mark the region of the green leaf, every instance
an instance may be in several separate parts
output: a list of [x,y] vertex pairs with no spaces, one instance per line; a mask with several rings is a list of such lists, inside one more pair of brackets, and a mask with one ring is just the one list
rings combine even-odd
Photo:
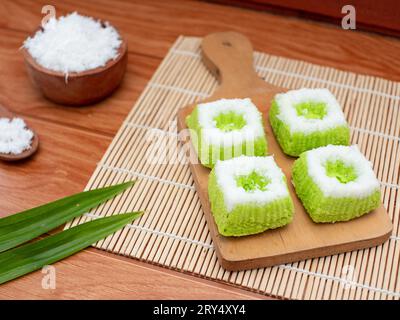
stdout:
[[34,208],[0,219],[0,252],[2,252],[33,239],[65,223],[73,218],[81,215],[96,206],[115,196],[134,184],[134,181],[108,187],[92,190],[80,193]]
[[140,216],[142,212],[135,212],[133,213],[121,214],[99,219],[85,223],[35,242],[23,245],[0,254],[0,284],[4,283],[53,263],[71,255],[87,247],[120,229]]

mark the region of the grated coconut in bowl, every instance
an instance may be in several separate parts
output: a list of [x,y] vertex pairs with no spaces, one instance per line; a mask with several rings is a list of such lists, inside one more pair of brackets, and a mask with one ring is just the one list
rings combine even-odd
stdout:
[[118,57],[118,50],[122,42],[117,30],[107,22],[103,24],[99,21],[92,18],[80,15],[75,12],[57,19],[52,17],[44,26],[42,30],[37,31],[35,35],[26,39],[23,45],[39,65],[48,69],[66,74],[73,72],[81,72],[105,66],[108,61]]

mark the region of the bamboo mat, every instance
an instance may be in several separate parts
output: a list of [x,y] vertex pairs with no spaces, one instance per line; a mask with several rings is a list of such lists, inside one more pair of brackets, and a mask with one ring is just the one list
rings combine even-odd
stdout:
[[239,272],[224,271],[219,265],[188,165],[184,160],[182,148],[177,138],[175,118],[178,109],[210,95],[217,86],[217,82],[201,62],[199,45],[202,39],[180,36],[172,47],[124,122],[93,174],[85,189],[90,189],[134,179],[138,181],[132,189],[68,224],[67,228],[97,217],[136,210],[146,210],[145,215],[133,224],[97,243],[95,247],[148,262],[230,284],[269,295],[294,299],[400,299],[400,225],[399,221],[400,213],[399,171],[400,161],[400,83],[374,77],[356,74],[257,52],[255,54],[255,67],[259,75],[275,85],[293,89],[303,87],[327,87],[334,93],[343,107],[352,131],[352,142],[357,143],[364,154],[373,162],[375,171],[382,184],[382,199],[393,222],[394,230],[390,240],[378,247],[272,267]]

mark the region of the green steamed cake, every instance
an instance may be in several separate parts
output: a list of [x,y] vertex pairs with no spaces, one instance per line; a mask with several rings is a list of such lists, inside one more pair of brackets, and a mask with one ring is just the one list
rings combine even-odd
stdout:
[[211,210],[220,234],[226,236],[242,236],[259,233],[269,229],[281,227],[291,222],[294,212],[294,207],[288,190],[285,176],[275,162],[272,156],[266,157],[242,156],[236,158],[217,162],[209,177],[208,192],[211,205]]
[[272,102],[269,114],[270,123],[274,133],[283,151],[290,156],[299,156],[302,152],[330,144],[335,145],[349,145],[350,139],[350,130],[340,106],[335,98],[329,90],[325,89],[300,89],[298,90],[293,90],[283,94],[277,94]]
[[295,162],[293,168],[292,177],[296,192],[310,216],[314,222],[327,222],[346,221],[363,215],[380,206],[380,185],[373,172],[371,164],[360,152],[357,146],[337,146],[329,145],[329,146],[317,148],[303,153]]
[[186,118],[186,122],[190,130],[191,140],[200,160],[201,164],[207,167],[212,168],[218,160],[226,160],[237,156],[244,155],[265,156],[267,151],[267,142],[263,126],[262,117],[256,106],[252,103],[250,99],[221,99],[221,100],[197,105],[191,114]]

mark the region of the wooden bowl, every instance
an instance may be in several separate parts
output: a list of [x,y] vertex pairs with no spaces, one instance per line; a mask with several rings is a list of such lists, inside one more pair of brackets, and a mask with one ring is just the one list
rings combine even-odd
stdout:
[[105,66],[82,72],[75,72],[69,73],[67,80],[64,73],[48,69],[38,64],[34,58],[30,54],[26,48],[22,47],[22,51],[29,76],[45,97],[52,101],[60,104],[80,106],[94,103],[103,99],[112,93],[118,86],[121,82],[125,73],[127,64],[127,44],[125,39],[121,37],[122,41],[119,51],[119,55],[116,59],[108,61]]

